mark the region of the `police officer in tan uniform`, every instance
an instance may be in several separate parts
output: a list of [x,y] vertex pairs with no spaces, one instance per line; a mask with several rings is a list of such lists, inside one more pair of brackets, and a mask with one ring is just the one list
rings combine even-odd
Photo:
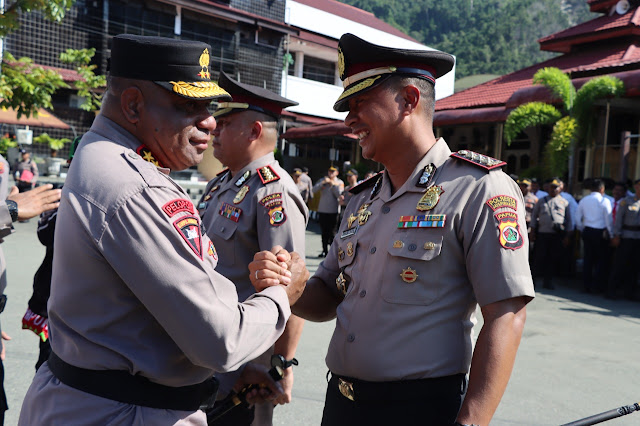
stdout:
[[[509,379],[525,321],[525,305],[535,296],[527,259],[527,238],[522,194],[515,182],[499,169],[505,162],[464,150],[452,154],[443,138],[435,139],[432,128],[435,80],[453,67],[453,57],[443,52],[403,50],[374,45],[347,33],[339,41],[340,73],[345,89],[333,109],[350,112],[344,121],[358,137],[364,158],[383,163],[385,170],[356,187],[329,253],[309,282],[294,312],[311,321],[337,320],[326,360],[332,374],[327,391],[323,419],[323,425],[369,425],[410,424],[441,425],[464,424],[488,425],[499,403]],[[485,322],[473,351],[472,328],[478,303]],[[273,254],[261,251],[255,259],[277,269]],[[268,285],[277,274],[263,272],[258,286]]]
[[[305,253],[305,231],[308,218],[308,209],[294,181],[273,156],[278,134],[278,120],[284,108],[298,104],[265,89],[235,81],[223,72],[217,83],[233,97],[232,102],[220,102],[214,115],[218,124],[213,133],[214,156],[228,167],[209,183],[198,206],[206,231],[220,254],[216,270],[235,283],[240,301],[256,292],[250,281],[247,266],[256,252],[278,245],[303,257]],[[261,362],[252,363],[245,371],[258,368],[265,374],[269,367],[271,355],[275,352],[290,360],[294,357],[304,321],[292,315],[281,338],[261,358]],[[250,424],[254,414],[254,409],[242,405],[212,424]],[[267,401],[255,405],[254,425],[272,425],[273,402]],[[242,376],[236,384],[236,375],[218,375],[221,384],[219,398],[225,396],[235,384],[237,389],[247,382]],[[285,370],[284,393],[277,396],[276,402],[285,403],[290,402],[293,372],[290,366]]]
[[[281,336],[305,274],[300,259],[281,267],[282,274],[293,273],[293,279],[282,278],[283,283],[255,294],[245,302],[239,301],[234,284],[214,270],[220,253],[202,230],[200,218],[186,191],[169,177],[170,170],[180,170],[200,162],[216,123],[207,108],[212,99],[229,97],[210,78],[210,46],[201,42],[129,35],[113,37],[108,86],[100,113],[80,142],[64,186],[57,222],[49,318],[52,353],[48,361],[40,367],[24,400],[20,425],[71,424],[93,424],[206,425],[206,414],[198,409],[203,399],[214,394],[213,373],[232,370],[264,352]],[[275,382],[269,384],[276,393],[282,389]]]
[[535,252],[536,271],[543,271],[543,288],[554,289],[553,276],[558,270],[563,248],[569,246],[569,233],[572,221],[569,201],[561,196],[562,181],[558,178],[554,178],[548,183],[549,193],[538,200],[533,209],[530,223],[531,233],[531,240],[535,242],[536,247]]
[[638,253],[640,253],[640,178],[634,182],[635,195],[627,197],[621,200],[617,209],[613,230],[612,246],[616,248],[612,273],[609,281],[607,293],[607,298],[616,298],[618,288],[623,288],[625,298],[633,300],[636,296],[636,290],[640,268],[638,260]]

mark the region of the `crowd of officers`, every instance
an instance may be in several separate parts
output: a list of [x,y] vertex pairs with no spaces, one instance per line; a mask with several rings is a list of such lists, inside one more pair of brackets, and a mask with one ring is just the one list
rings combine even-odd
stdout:
[[547,179],[541,187],[536,179],[523,178],[517,180],[524,197],[527,225],[530,236],[531,265],[534,276],[542,278],[542,287],[549,289],[555,288],[553,277],[573,278],[576,274],[576,259],[582,258],[582,290],[586,293],[599,293],[610,299],[624,298],[638,301],[638,274],[640,264],[634,256],[640,246],[640,178],[631,184],[616,182],[609,188],[611,195],[606,193],[605,182],[600,179],[587,179],[584,184],[584,196],[577,201],[572,195],[564,191],[564,183],[558,178]]

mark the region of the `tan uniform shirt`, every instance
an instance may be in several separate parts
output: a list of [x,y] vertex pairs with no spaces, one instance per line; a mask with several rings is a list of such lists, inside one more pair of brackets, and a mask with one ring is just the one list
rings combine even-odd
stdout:
[[527,224],[530,224],[532,215],[533,209],[538,200],[538,199],[535,195],[530,192],[529,191],[525,197],[524,195],[525,210],[526,214],[525,219]]
[[[0,244],[2,243],[4,238],[13,232],[13,227],[11,217],[5,201],[8,195],[8,189],[9,167],[7,162],[1,154],[0,157]],[[2,247],[0,245],[0,295],[3,294],[7,284],[6,277],[6,262],[3,253]]]
[[[234,283],[237,289],[239,299],[244,300],[255,292],[249,277],[248,265],[258,251],[269,250],[277,244],[289,251],[296,251],[303,259],[305,255],[305,231],[308,219],[308,210],[293,180],[274,158],[272,152],[247,165],[232,177],[228,171],[220,174],[209,183],[198,205],[204,227],[219,253],[219,259],[215,270]],[[264,184],[260,178],[260,168],[274,176],[274,180]]]
[[[387,173],[383,172],[378,191],[366,189],[352,198],[327,257],[320,265],[315,275],[334,290],[341,270],[349,281],[345,297],[338,307],[336,326],[326,359],[329,369],[335,373],[370,381],[383,381],[437,377],[468,372],[472,354],[472,328],[475,322],[476,303],[483,305],[520,296],[534,296],[532,279],[529,271],[527,241],[522,193],[513,180],[501,171],[488,171],[450,157],[451,152],[443,139],[439,139],[420,162],[404,185],[392,195]],[[416,185],[429,163],[437,167],[430,191]],[[419,211],[417,206],[432,203],[435,199],[437,203],[431,210]],[[439,199],[432,195],[440,189]]]
[[559,195],[552,198],[548,196],[540,198],[534,207],[530,225],[532,229],[536,229],[540,233],[554,233],[553,224],[563,225],[565,230],[570,230],[572,221],[571,214],[568,201]]
[[[282,333],[290,314],[286,292],[281,288],[272,287],[239,304],[234,284],[215,271],[218,253],[208,237],[201,230],[200,219],[186,192],[168,176],[168,170],[158,168],[134,153],[139,143],[133,136],[108,119],[99,115],[79,146],[64,186],[57,222],[51,296],[49,303],[49,324],[53,351],[69,364],[88,369],[125,370],[166,386],[182,386],[200,383],[218,371],[232,370],[264,352]],[[143,417],[145,424],[173,424],[175,418],[186,424],[206,425],[205,414],[137,407],[87,395],[60,384],[44,366],[38,372],[29,394],[23,406],[23,424],[53,424],[45,420],[53,416],[56,424],[105,424],[117,417],[120,424],[132,424]],[[81,406],[71,397],[79,395],[92,403]],[[43,407],[56,407],[52,413],[43,413]]]
[[616,236],[620,236],[626,239],[640,239],[640,218],[640,199],[632,196],[621,200],[617,209],[613,235]]

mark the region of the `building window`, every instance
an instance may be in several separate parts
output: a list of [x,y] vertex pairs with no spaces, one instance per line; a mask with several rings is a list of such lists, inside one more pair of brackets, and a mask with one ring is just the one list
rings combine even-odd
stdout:
[[335,63],[316,58],[310,57],[305,55],[303,70],[303,78],[333,85],[335,81]]

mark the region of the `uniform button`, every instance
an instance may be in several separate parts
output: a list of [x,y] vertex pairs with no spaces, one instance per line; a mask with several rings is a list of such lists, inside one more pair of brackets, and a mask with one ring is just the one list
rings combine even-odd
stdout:
[[384,205],[381,210],[383,214],[386,214],[390,212],[390,207],[386,205]]
[[223,225],[220,230],[222,231],[220,232],[224,232],[225,231],[225,227]]
[[408,250],[411,251],[415,251],[417,249],[417,245],[412,243],[412,244],[409,245]]
[[366,290],[362,290],[361,292],[360,290],[359,296],[362,298],[366,296]]
[[370,253],[373,254],[376,252],[376,247],[372,247],[370,250]]
[[347,337],[347,341],[349,342],[353,342],[355,340],[355,336],[353,334],[349,334]]
[[135,159],[137,159],[141,157],[136,153],[132,151],[128,153],[129,157]]

